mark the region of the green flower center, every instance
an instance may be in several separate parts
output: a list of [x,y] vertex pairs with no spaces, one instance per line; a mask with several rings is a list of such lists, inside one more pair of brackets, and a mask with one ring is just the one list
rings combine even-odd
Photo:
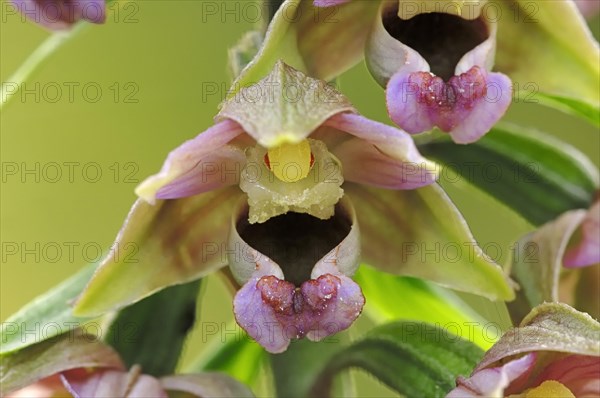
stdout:
[[262,223],[273,217],[289,212],[304,213],[325,220],[333,216],[335,206],[343,195],[342,184],[344,180],[339,160],[329,152],[322,141],[308,139],[296,144],[284,144],[268,150],[258,145],[246,150],[247,163],[241,174],[240,188],[248,194],[249,216],[249,223]]

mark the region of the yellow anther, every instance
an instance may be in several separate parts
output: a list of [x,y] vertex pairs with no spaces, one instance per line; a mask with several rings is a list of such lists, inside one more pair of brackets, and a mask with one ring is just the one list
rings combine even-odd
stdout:
[[566,387],[562,383],[552,380],[547,380],[549,381],[544,381],[541,385],[530,390],[526,392],[525,398],[575,398],[575,395]]
[[280,181],[287,182],[295,182],[303,179],[307,177],[312,167],[313,159],[309,142],[306,139],[296,144],[285,143],[276,147],[269,149],[265,158],[265,162],[267,166]]

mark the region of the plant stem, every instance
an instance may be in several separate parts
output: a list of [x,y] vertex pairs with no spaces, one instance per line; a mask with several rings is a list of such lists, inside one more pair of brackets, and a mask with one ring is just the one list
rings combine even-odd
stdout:
[[28,78],[59,48],[69,41],[90,24],[85,22],[80,22],[67,32],[60,32],[54,33],[43,41],[29,56],[7,80],[3,82],[0,88],[0,110],[2,110],[19,91]]

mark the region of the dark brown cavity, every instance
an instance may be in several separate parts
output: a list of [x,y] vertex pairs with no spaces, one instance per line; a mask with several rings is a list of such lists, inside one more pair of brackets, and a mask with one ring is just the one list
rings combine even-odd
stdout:
[[465,54],[486,40],[489,36],[489,31],[482,16],[472,20],[467,20],[455,15],[440,13],[419,14],[408,20],[404,20],[398,17],[398,3],[385,10],[382,17],[384,27],[391,36],[420,53],[429,64],[432,72],[446,81],[453,76],[457,64]]
[[274,217],[261,224],[248,224],[248,213],[242,215],[236,226],[238,232],[242,239],[249,245],[274,261],[281,267],[286,280],[298,287],[304,282],[310,279],[311,272],[315,264],[340,243],[349,234],[351,227],[350,216],[337,204],[334,216],[327,220],[321,220],[309,215],[290,212],[286,214]]

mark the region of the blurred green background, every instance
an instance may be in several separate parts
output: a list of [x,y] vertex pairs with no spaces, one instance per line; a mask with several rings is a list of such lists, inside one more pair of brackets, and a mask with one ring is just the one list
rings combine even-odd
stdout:
[[[258,8],[249,1],[154,1],[120,2],[121,8],[110,6],[105,26],[91,26],[57,52],[26,84],[26,89],[2,112],[0,125],[2,170],[1,219],[2,263],[0,269],[0,319],[5,319],[33,298],[73,273],[85,262],[98,256],[97,247],[106,252],[135,198],[133,191],[137,182],[157,171],[170,150],[208,127],[228,87],[227,51],[256,20]],[[497,242],[504,248],[531,227],[507,209],[493,203],[483,194],[456,186],[448,186],[449,192],[467,218],[480,243]],[[515,104],[505,118],[554,134],[579,148],[597,164],[600,158],[600,136],[597,128],[570,116],[532,104]],[[13,14],[9,1],[2,0],[2,23],[0,33],[0,77],[4,82],[34,48],[49,35],[45,30]],[[339,79],[341,89],[364,115],[387,122],[383,93],[361,63]],[[231,303],[218,284],[212,283],[204,294],[203,321],[231,321]]]

